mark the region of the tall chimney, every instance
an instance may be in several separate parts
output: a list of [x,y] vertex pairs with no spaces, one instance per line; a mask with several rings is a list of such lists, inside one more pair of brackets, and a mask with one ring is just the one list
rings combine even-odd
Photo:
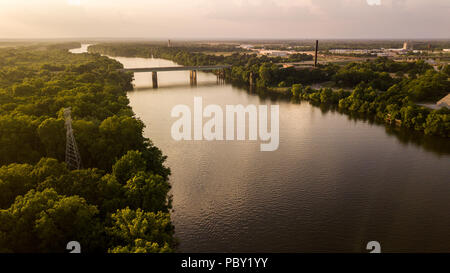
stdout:
[[316,40],[315,53],[315,62],[314,66],[317,67],[318,59],[318,46],[319,42],[320,41]]

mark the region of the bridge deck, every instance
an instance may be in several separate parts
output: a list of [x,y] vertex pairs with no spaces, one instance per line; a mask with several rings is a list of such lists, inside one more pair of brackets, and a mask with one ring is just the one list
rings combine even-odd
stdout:
[[207,71],[222,69],[229,68],[232,66],[230,65],[217,65],[213,66],[187,66],[167,67],[159,67],[139,68],[128,68],[120,69],[120,71],[129,72],[155,72],[176,71],[184,71],[188,70]]

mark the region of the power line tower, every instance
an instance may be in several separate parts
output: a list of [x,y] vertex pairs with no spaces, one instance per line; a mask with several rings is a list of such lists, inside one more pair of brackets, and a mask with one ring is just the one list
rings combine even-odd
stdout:
[[65,124],[66,130],[66,143],[65,160],[67,165],[69,169],[73,170],[82,168],[81,167],[81,159],[77,145],[73,133],[71,114],[71,108],[70,107],[64,109]]

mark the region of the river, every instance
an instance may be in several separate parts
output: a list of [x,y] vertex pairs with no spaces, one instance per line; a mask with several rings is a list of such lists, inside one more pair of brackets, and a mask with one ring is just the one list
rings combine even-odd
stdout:
[[[406,130],[398,130],[364,120],[351,118],[347,115],[314,106],[307,102],[295,103],[254,94],[229,84],[217,84],[215,75],[202,72],[198,73],[198,86],[189,86],[189,71],[158,73],[159,89],[151,89],[151,73],[135,73],[135,89],[127,94],[134,112],[146,125],[144,134],[168,156],[166,165],[170,167],[173,201],[172,217],[176,230],[180,252],[364,252],[368,241],[380,241],[383,252],[397,252],[450,251],[450,163],[449,140],[428,137]],[[204,105],[217,104],[224,108],[228,104],[280,105],[280,143],[278,151],[260,152],[259,141],[174,141],[171,136],[171,127],[176,118],[171,118],[171,109],[178,104],[193,106],[193,96],[202,96]],[[172,61],[160,59],[114,57],[126,67],[176,66]]]

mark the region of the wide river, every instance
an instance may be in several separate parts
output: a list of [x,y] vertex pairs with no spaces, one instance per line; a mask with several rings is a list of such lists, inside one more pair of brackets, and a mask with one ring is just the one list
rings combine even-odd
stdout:
[[[189,86],[189,71],[158,73],[159,89],[152,89],[151,73],[135,73],[135,90],[127,93],[134,112],[146,125],[145,135],[168,156],[166,165],[170,167],[173,201],[172,217],[180,244],[179,252],[367,252],[366,243],[374,240],[381,243],[382,251],[450,251],[450,140],[426,137],[410,131],[392,129],[363,120],[350,119],[348,115],[322,109],[305,102],[297,103],[260,96],[228,84],[217,84],[215,75],[199,72],[197,87]],[[171,126],[178,119],[170,117],[174,105],[183,104],[193,107],[194,96],[203,97],[203,105],[216,104],[225,109],[225,105],[280,105],[280,143],[278,151],[261,152],[259,141],[175,141],[171,135]],[[161,59],[114,57],[126,67],[177,66],[173,62]]]

